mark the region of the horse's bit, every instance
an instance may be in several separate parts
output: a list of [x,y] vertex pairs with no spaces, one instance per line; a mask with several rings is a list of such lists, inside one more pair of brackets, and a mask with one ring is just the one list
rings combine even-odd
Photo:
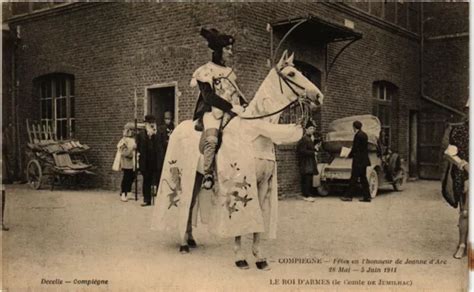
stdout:
[[[295,89],[295,87],[304,90],[305,88],[294,81],[290,79],[282,73],[282,71],[275,66],[275,69],[279,77],[279,82],[281,93],[283,93],[283,87],[282,80],[290,89],[296,96],[297,98],[293,101],[284,107],[274,112],[267,114],[259,116],[249,117],[240,117],[243,119],[251,120],[255,119],[259,119],[272,116],[277,114],[293,106],[298,103],[301,110],[301,117],[299,122],[304,128],[308,120],[313,120],[310,116],[310,112],[309,108],[311,101],[306,95],[300,95]],[[228,80],[238,94],[242,96],[243,99],[247,101],[247,100],[242,93],[238,88],[228,77],[234,71],[231,71],[228,76],[221,77],[217,79],[224,79]]]

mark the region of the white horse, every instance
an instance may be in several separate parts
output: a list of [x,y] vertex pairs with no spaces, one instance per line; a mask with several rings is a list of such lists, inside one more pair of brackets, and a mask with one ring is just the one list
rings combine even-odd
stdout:
[[[269,269],[268,264],[260,249],[260,241],[262,231],[268,232],[270,238],[276,238],[276,207],[277,203],[276,164],[274,143],[280,144],[293,143],[299,140],[303,134],[303,128],[299,125],[278,125],[281,112],[291,104],[299,103],[315,107],[323,104],[323,95],[319,89],[294,67],[293,62],[294,55],[289,56],[285,50],[279,62],[270,71],[242,116],[233,118],[223,132],[222,145],[218,153],[217,160],[233,154],[251,158],[250,168],[255,172],[252,176],[258,196],[254,202],[258,200],[257,209],[251,210],[259,212],[267,219],[264,225],[259,221],[247,229],[242,229],[231,234],[235,236],[234,245],[234,251],[236,255],[236,265],[240,268],[247,269],[248,265],[241,252],[241,236],[253,232],[253,240],[252,251],[257,260],[257,268],[265,270]],[[184,221],[175,217],[186,218],[186,229],[182,228],[182,223],[178,224],[179,231],[183,233],[180,252],[189,252],[189,247],[196,247],[192,232],[192,223],[193,211],[200,189],[203,176],[198,172],[195,176],[194,183],[190,188],[181,188],[181,176],[186,179],[186,173],[180,168],[175,166],[173,172],[166,163],[177,165],[180,157],[188,163],[195,164],[194,160],[190,162],[196,155],[191,153],[186,159],[183,152],[172,154],[169,149],[165,161],[164,173],[175,174],[168,177],[167,184],[169,188],[162,196],[163,203],[157,198],[156,210],[158,223],[163,225],[165,213],[182,203],[190,207],[184,216],[182,211],[177,211],[173,221]],[[189,121],[183,121],[175,130],[170,138],[170,150],[173,140],[191,141],[198,134],[194,133],[193,124]],[[228,214],[224,218],[245,214],[245,205],[252,199],[242,195],[237,192],[233,192],[232,205],[227,204]],[[247,136],[232,140],[245,139],[250,142],[247,149],[243,143],[235,147],[227,147],[231,143],[232,131],[236,135],[240,132],[245,132]],[[170,190],[174,191],[166,196],[171,198],[169,207],[159,205],[168,202],[164,194]],[[245,180],[251,177],[247,175],[243,180],[247,185],[242,186],[242,181],[237,185],[243,189],[252,186]],[[161,188],[165,187],[163,176],[158,193],[160,198]],[[218,184],[224,180],[223,175],[217,175]],[[239,213],[235,205],[242,202]],[[192,198],[185,192],[192,190]],[[245,150],[252,153],[240,153]],[[223,192],[222,186],[218,192]],[[170,184],[168,180],[175,180]],[[233,168],[240,169],[231,164]],[[228,195],[226,202],[230,200]],[[185,142],[191,144],[196,142]],[[226,160],[225,165],[229,165]]]

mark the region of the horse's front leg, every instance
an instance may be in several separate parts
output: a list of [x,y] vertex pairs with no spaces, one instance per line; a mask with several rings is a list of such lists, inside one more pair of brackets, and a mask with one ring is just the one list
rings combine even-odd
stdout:
[[236,236],[234,239],[234,246],[235,262],[236,266],[240,268],[241,269],[249,269],[249,266],[243,255],[242,251],[241,242],[241,236]]
[[181,242],[180,251],[182,253],[187,253],[189,252],[189,248],[195,248],[197,247],[197,243],[195,241],[193,237],[192,230],[192,220],[193,210],[196,203],[197,197],[200,191],[200,187],[202,183],[203,175],[199,173],[196,173],[195,183],[194,184],[192,197],[190,206],[188,216],[186,231],[183,241]]

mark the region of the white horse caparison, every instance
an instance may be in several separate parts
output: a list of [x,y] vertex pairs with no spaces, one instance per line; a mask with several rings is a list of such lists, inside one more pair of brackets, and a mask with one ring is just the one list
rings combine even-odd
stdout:
[[[294,55],[289,56],[285,50],[280,60],[271,70],[257,91],[254,97],[246,109],[243,117],[258,117],[265,116],[262,119],[274,124],[278,124],[281,113],[279,111],[300,98],[308,99],[312,105],[318,106],[322,105],[324,96],[319,89],[294,67],[293,63]],[[271,180],[276,164],[274,157],[274,142],[269,138],[261,135],[253,141],[253,143],[257,182],[258,196],[261,205],[263,200],[271,191]],[[252,251],[258,262],[263,263],[263,269],[267,269],[268,265],[260,249],[260,245],[261,233],[254,233]],[[241,252],[241,236],[236,236],[234,243],[234,250],[237,261],[243,259]],[[188,226],[185,239],[181,246],[186,245],[190,240],[194,242],[192,234],[191,220],[188,220]],[[201,183],[202,175],[197,175],[193,195],[197,196]]]

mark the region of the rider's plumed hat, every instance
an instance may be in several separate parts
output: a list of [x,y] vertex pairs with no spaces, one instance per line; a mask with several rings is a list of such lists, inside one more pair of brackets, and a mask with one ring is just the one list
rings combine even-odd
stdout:
[[235,39],[231,35],[223,34],[222,34],[217,30],[213,28],[209,29],[201,28],[200,35],[204,37],[207,41],[208,43],[208,47],[214,51],[217,51],[222,49],[222,48],[232,44],[234,44]]

